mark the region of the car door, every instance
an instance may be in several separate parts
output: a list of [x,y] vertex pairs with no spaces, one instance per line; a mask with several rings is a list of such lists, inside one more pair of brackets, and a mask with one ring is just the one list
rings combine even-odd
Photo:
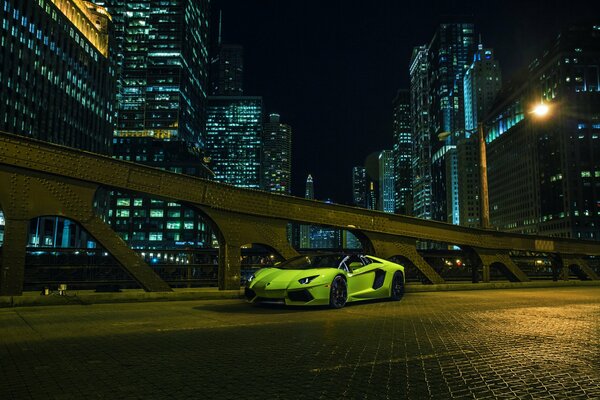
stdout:
[[[352,255],[346,261],[346,265],[350,268],[350,272],[348,274],[348,281],[349,295],[356,298],[371,298],[374,291],[373,286],[376,276],[377,269],[377,264],[366,264],[365,259],[356,255]],[[360,262],[360,266],[356,265]]]

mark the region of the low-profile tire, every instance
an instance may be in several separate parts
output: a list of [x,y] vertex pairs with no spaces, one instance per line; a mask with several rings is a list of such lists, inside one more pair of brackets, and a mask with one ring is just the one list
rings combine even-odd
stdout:
[[390,291],[390,299],[396,301],[400,300],[404,295],[405,288],[404,287],[404,277],[402,272],[396,271],[392,279]]
[[346,279],[342,275],[337,275],[333,280],[331,284],[330,291],[330,307],[337,309],[344,307],[347,301],[348,296],[347,285]]

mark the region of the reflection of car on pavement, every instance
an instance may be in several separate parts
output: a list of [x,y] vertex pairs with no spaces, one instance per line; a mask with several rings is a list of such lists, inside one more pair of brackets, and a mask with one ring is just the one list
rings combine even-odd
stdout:
[[404,295],[404,267],[386,260],[366,255],[329,253],[304,255],[289,259],[275,266],[261,269],[248,279],[245,290],[246,299],[253,303],[268,303],[294,305],[329,305],[334,308],[341,308],[348,302],[385,298],[398,300]]

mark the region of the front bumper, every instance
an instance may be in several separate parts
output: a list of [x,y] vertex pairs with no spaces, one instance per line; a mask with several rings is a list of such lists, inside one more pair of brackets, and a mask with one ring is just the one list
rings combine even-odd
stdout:
[[245,296],[248,302],[253,303],[274,304],[297,305],[324,305],[329,304],[329,288],[321,285],[311,287],[283,289],[274,289],[250,287],[245,287]]

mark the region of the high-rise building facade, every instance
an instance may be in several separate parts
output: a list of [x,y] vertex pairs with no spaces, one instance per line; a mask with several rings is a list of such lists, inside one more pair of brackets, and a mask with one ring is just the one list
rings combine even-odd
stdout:
[[[115,58],[118,85],[117,104],[117,121],[113,142],[113,156],[120,159],[134,161],[170,171],[208,178],[212,176],[204,161],[206,102],[208,79],[209,0],[132,0],[108,0],[103,2],[114,16],[115,26]],[[150,248],[210,247],[210,231],[196,211],[180,204],[123,193],[112,192],[110,202],[109,221],[115,231],[134,248]]]
[[292,130],[290,126],[281,122],[279,114],[270,114],[268,122],[264,123],[262,134],[262,143],[263,147],[262,156],[262,187],[267,191],[274,193],[290,194],[291,190],[291,162],[292,140]]
[[367,209],[374,210],[378,209],[377,198],[376,190],[375,188],[375,184],[373,181],[369,181],[368,190],[367,189],[366,207]]
[[103,7],[87,1],[64,0],[60,1],[44,0],[33,1],[5,0],[1,16],[0,45],[0,90],[2,94],[0,105],[0,130],[72,147],[105,154],[110,153],[114,119],[114,104],[115,78],[109,50],[112,25],[111,17]]
[[480,177],[479,164],[478,123],[484,119],[486,114],[490,109],[501,87],[501,73],[499,63],[494,57],[493,49],[485,48],[480,43],[474,55],[472,64],[467,70],[463,79],[464,95],[465,136],[457,141],[459,196],[460,225],[471,227],[480,227]]
[[[572,27],[563,31],[542,56],[531,63],[527,77],[504,87],[486,122],[489,127],[487,135],[488,175],[491,225],[501,230],[600,240],[600,211],[598,204],[600,191],[600,25],[590,24]],[[549,115],[538,119],[529,111],[542,101],[550,107]]]
[[395,183],[394,179],[395,175],[394,166],[394,155],[392,150],[383,150],[379,155],[378,159],[379,163],[379,210],[389,213],[394,213],[396,204],[395,199]]
[[472,59],[473,54],[476,49],[475,30],[473,23],[460,21],[440,24],[429,46],[428,52],[429,64],[428,68],[430,103],[429,111],[430,123],[429,129],[431,138],[432,176],[432,219],[457,224],[459,223],[459,209],[458,162],[456,150],[456,144],[464,135],[464,113],[463,76]]
[[244,92],[243,87],[244,65],[243,52],[243,46],[232,44],[222,44],[219,38],[219,43],[216,52],[216,56],[211,61],[211,95],[216,96],[243,96]]
[[[300,248],[305,249],[311,248],[311,235],[312,227],[309,225],[300,225]],[[305,199],[314,199],[314,184],[313,180],[312,175],[309,174],[306,180],[305,189]]]
[[181,140],[198,146],[202,146],[205,118],[205,105],[207,93],[208,64],[209,0],[194,1],[190,0],[148,0],[142,1],[106,0],[106,5],[115,16],[116,44],[119,54],[117,58],[119,73],[118,116],[115,137],[150,137],[161,140]]
[[367,207],[367,179],[366,168],[361,166],[354,166],[353,169],[352,179],[353,199],[353,206],[365,208]]
[[420,46],[414,48],[410,64],[410,100],[412,148],[411,155],[413,216],[425,219],[431,219],[432,215],[431,203],[432,199],[431,173],[431,148],[429,94],[429,59],[427,46]]
[[395,212],[406,215],[412,215],[412,144],[410,102],[410,90],[399,90],[393,102],[393,143],[395,198]]
[[262,144],[263,112],[262,97],[212,96],[208,98],[206,133],[206,151],[210,158],[209,166],[214,173],[215,180],[244,188],[261,189],[261,162]]

